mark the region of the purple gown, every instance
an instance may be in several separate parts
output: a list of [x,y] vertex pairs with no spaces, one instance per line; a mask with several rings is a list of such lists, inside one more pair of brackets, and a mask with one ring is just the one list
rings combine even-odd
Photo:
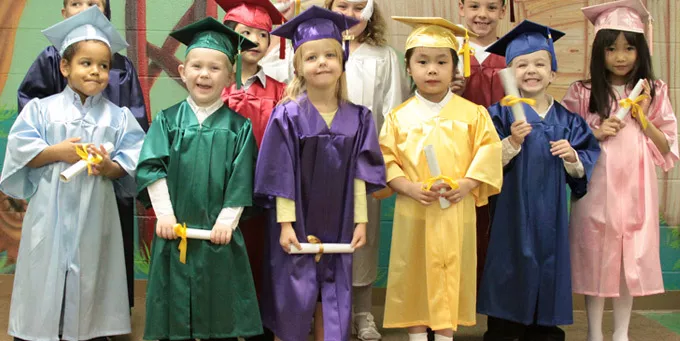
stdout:
[[255,196],[259,203],[270,208],[266,242],[263,288],[263,323],[284,341],[306,340],[319,294],[323,303],[325,340],[350,340],[352,272],[352,254],[323,255],[319,263],[315,263],[314,255],[287,255],[279,245],[280,225],[276,223],[275,196],[295,200],[297,221],[293,225],[299,242],[306,242],[309,235],[317,236],[323,243],[350,243],[353,237],[354,221],[354,199],[353,178],[365,180],[368,194],[385,187],[385,168],[370,110],[365,107],[347,103],[341,103],[330,128],[306,96],[302,95],[296,102],[288,102],[276,107],[272,114],[262,142],[255,175]]

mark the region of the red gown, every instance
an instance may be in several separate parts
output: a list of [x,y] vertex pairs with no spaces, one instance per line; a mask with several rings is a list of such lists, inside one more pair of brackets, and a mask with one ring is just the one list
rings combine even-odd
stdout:
[[[235,84],[223,90],[221,98],[227,106],[241,115],[251,120],[254,137],[259,148],[273,108],[277,105],[284,95],[286,85],[267,76],[265,88],[258,78],[245,92],[243,88],[237,90]],[[260,298],[262,282],[262,273],[266,220],[264,215],[259,215],[242,222],[242,232],[250,262],[257,294]]]
[[[501,99],[505,94],[498,72],[506,67],[505,58],[494,54],[490,54],[481,65],[473,55],[470,59],[471,65],[471,74],[466,83],[466,88],[462,96],[478,105],[482,105],[487,108]],[[481,282],[481,278],[484,268],[490,233],[490,213],[489,206],[477,207],[476,211],[477,217],[477,283],[478,287]]]

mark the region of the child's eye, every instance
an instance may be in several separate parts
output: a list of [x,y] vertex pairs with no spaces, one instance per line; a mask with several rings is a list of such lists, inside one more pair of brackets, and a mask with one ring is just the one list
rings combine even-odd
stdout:
[[326,56],[328,58],[335,58],[337,55],[334,53],[327,53]]
[[262,38],[267,38],[267,33],[261,33],[260,36]]
[[439,61],[439,63],[438,61],[439,65],[444,65],[449,63],[446,61]]
[[106,70],[110,67],[106,64],[101,64],[100,67],[105,70]]
[[423,60],[421,60],[417,61],[418,64],[425,65],[427,62]]
[[605,51],[610,52],[616,51],[615,50],[615,48],[613,47],[609,47],[605,48]]
[[496,5],[492,5],[487,8],[491,11],[494,11],[498,9]]
[[83,60],[82,65],[86,66],[90,66],[92,64],[88,61],[84,61]]
[[308,56],[306,59],[306,61],[312,61],[316,59],[316,56],[312,55],[313,56]]
[[629,51],[634,51],[637,49],[633,46],[628,46],[627,49]]
[[212,68],[211,66],[211,70],[215,71],[219,71],[221,69],[217,66],[213,66]]

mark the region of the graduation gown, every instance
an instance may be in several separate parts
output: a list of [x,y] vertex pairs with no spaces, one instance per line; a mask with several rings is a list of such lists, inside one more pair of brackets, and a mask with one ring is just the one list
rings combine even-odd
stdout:
[[[58,341],[60,333],[60,317],[63,301],[63,340],[86,340],[98,337],[131,333],[121,232],[113,187],[125,192],[134,193],[134,173],[145,134],[128,109],[117,106],[99,95],[88,98],[82,105],[79,96],[68,87],[63,92],[43,99],[34,99],[25,106],[10,130],[0,186],[0,190],[14,198],[31,200],[23,221],[21,240],[13,285],[8,334],[22,339],[41,341]],[[71,165],[63,162],[55,162],[39,168],[30,168],[26,164],[47,147],[72,137],[82,137],[80,142],[98,145],[108,142],[113,143],[115,149],[109,156],[129,174],[115,181],[101,176],[79,175],[68,183],[60,182],[60,173]]]
[[[178,223],[186,223],[188,228],[211,230],[222,208],[250,206],[252,201],[252,181],[256,149],[250,122],[224,105],[200,124],[186,100],[158,113],[150,129],[141,152],[137,176],[139,192],[160,178],[166,178],[172,206]],[[166,240],[155,235],[153,240],[146,303],[146,322],[144,339],[205,339],[260,335],[262,331],[258,306],[242,232],[237,228],[233,233],[231,242],[226,245],[216,245],[207,240],[188,239],[186,265],[179,262],[178,240]]]
[[434,147],[442,174],[456,180],[466,177],[482,182],[462,200],[443,211],[437,203],[425,206],[407,196],[398,194],[395,207],[384,322],[385,328],[399,328],[426,325],[435,330],[452,328],[456,330],[458,325],[475,325],[476,257],[476,243],[475,206],[486,205],[488,197],[500,191],[502,180],[501,143],[485,108],[454,95],[439,113],[434,113],[415,96],[388,114],[380,136],[380,145],[385,159],[388,182],[403,176],[413,182],[424,182],[431,178],[423,148],[431,143]]
[[[114,53],[109,74],[109,84],[102,94],[114,104],[120,107],[127,107],[145,132],[149,127],[143,94],[135,68],[127,57]],[[26,104],[33,98],[44,98],[61,92],[66,88],[67,82],[60,72],[60,65],[61,57],[54,46],[48,46],[41,53],[30,67],[18,90],[18,110],[21,111]],[[117,191],[116,193],[121,226],[122,226],[128,283],[129,302],[132,307],[134,300],[133,290],[134,286],[134,255],[137,250],[134,245],[134,206],[135,202],[133,197]]]
[[[271,114],[274,108],[284,95],[286,85],[266,76],[266,87],[263,87],[258,78],[246,91],[242,88],[237,90],[235,83],[222,92],[222,100],[228,107],[244,117],[250,119],[255,139],[259,148]],[[242,231],[247,250],[256,290],[259,296],[261,292],[262,268],[264,249],[265,228],[266,220],[263,215],[256,215],[244,221]]]
[[[255,194],[264,206],[275,207],[275,196],[295,200],[296,218],[293,227],[300,242],[306,242],[309,235],[314,235],[325,243],[351,243],[354,229],[354,179],[365,180],[367,194],[385,187],[385,170],[371,113],[367,108],[345,102],[341,103],[330,128],[306,96],[302,95],[296,100],[278,106],[273,112],[262,143],[256,169]],[[279,243],[281,227],[276,221],[276,211],[271,209],[268,230],[263,299],[263,323],[284,341],[306,340],[319,294],[323,303],[325,340],[346,341],[350,339],[352,271],[352,254],[323,255],[319,263],[315,262],[314,255],[290,255],[285,253]]]
[[[348,82],[348,97],[351,102],[365,106],[372,112],[378,133],[380,131],[385,116],[394,108],[403,102],[408,92],[408,88],[403,69],[400,65],[396,54],[389,46],[379,47],[363,43],[351,53],[346,64],[346,75]],[[364,286],[372,284],[377,279],[377,274],[380,228],[380,201],[368,195],[367,200],[368,210],[367,241],[365,246],[355,251],[353,262],[353,286]]]
[[[527,325],[535,323],[545,326],[572,324],[572,304],[568,230],[568,199],[565,186],[570,185],[573,198],[579,198],[586,194],[586,187],[599,153],[599,144],[584,120],[555,101],[543,120],[529,105],[523,104],[528,123],[532,125],[533,130],[525,139],[520,151],[504,169],[503,189],[495,199],[490,242],[486,262],[478,296],[478,312],[487,315]],[[566,172],[563,160],[551,154],[549,141],[567,140],[576,151],[585,171],[584,178],[574,178]],[[510,107],[503,107],[496,103],[489,108],[489,112],[501,140],[511,135],[510,125],[515,121]]]
[[[570,232],[573,292],[581,294],[604,297],[618,297],[622,263],[627,286],[632,296],[645,296],[664,292],[659,249],[659,210],[656,167],[668,172],[678,160],[677,122],[669,97],[668,87],[662,80],[655,80],[655,97],[646,116],[665,136],[670,146],[670,152],[664,155],[658,149],[651,139],[644,135],[639,124],[628,114],[623,120],[626,125],[618,134],[600,143],[601,155],[595,166],[586,197],[572,204]],[[564,106],[582,116],[594,130],[600,126],[600,116],[588,111],[590,91],[581,81],[572,84],[563,99]],[[612,103],[611,116],[618,110],[618,104]]]

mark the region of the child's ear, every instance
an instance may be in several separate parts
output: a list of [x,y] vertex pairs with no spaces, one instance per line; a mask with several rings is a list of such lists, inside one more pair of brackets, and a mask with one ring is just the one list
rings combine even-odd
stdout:
[[180,64],[178,67],[178,72],[182,81],[185,82],[186,82],[186,79],[184,73],[185,68],[184,64]]
[[68,78],[68,77],[70,74],[70,67],[69,62],[65,59],[62,58],[60,62],[60,71],[63,77]]

